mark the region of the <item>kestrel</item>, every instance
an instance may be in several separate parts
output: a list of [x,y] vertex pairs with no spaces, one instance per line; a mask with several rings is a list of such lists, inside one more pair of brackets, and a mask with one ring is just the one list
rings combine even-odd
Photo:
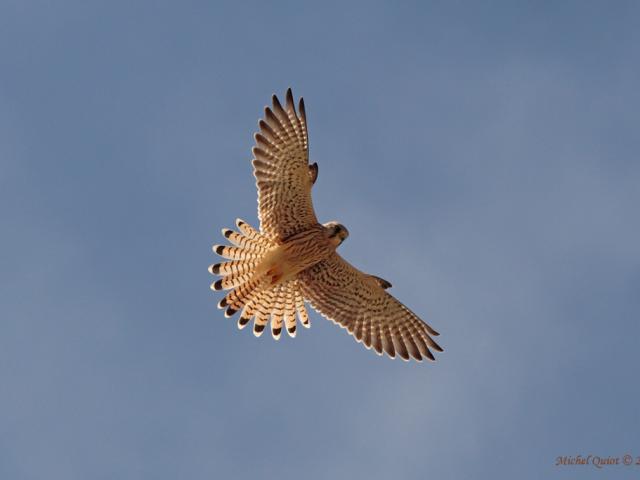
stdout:
[[230,290],[218,304],[228,318],[240,311],[238,326],[241,330],[254,318],[253,333],[260,337],[270,320],[272,337],[279,340],[284,326],[291,337],[296,336],[296,314],[303,327],[310,327],[305,301],[326,318],[346,329],[358,341],[380,354],[385,353],[392,358],[398,355],[405,360],[426,358],[435,361],[431,350],[444,351],[433,339],[438,333],[386,291],[392,284],[378,277],[361,272],[342,258],[335,250],[349,235],[347,228],[336,222],[318,223],[312,203],[311,191],[318,175],[317,163],[309,164],[307,124],[304,102],[301,97],[296,113],[292,92],[288,88],[284,107],[274,94],[272,100],[273,108],[265,107],[264,118],[259,121],[259,132],[255,134],[253,169],[258,191],[259,232],[241,219],[236,220],[238,231],[223,229],[222,233],[234,246],[213,245],[214,252],[229,260],[209,266],[210,273],[222,276],[210,286],[215,290]]

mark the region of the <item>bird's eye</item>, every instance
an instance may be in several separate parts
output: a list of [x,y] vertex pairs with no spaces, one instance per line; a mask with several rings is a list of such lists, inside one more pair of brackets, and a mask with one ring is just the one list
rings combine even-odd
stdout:
[[340,231],[340,226],[336,225],[333,230],[332,236],[337,236]]

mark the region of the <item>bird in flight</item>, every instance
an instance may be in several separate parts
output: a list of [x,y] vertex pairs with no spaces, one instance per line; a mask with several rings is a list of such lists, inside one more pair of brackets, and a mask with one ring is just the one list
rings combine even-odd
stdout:
[[210,286],[214,290],[230,290],[218,304],[228,318],[239,312],[238,328],[243,329],[253,319],[253,334],[260,336],[270,321],[272,337],[279,340],[283,327],[292,338],[296,336],[296,317],[305,328],[311,327],[305,301],[322,315],[345,329],[359,342],[381,355],[385,353],[391,358],[436,360],[431,350],[444,351],[433,339],[437,332],[386,291],[392,284],[379,277],[365,273],[352,266],[337,253],[336,248],[350,235],[346,227],[334,221],[319,224],[312,204],[311,191],[318,177],[318,163],[309,164],[307,124],[304,102],[301,97],[296,111],[292,91],[288,88],[284,106],[274,94],[271,108],[265,107],[264,118],[259,121],[259,132],[255,134],[252,165],[258,192],[259,231],[240,219],[236,221],[237,231],[223,228],[222,233],[233,246],[213,245],[214,252],[228,261],[209,266],[210,273],[221,277]]

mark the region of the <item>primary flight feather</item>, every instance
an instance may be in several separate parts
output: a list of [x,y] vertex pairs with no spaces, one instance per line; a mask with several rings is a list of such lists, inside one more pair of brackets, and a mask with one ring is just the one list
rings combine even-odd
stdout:
[[209,266],[210,273],[222,276],[210,286],[213,290],[230,290],[218,304],[228,318],[240,311],[238,326],[243,329],[253,319],[253,333],[259,337],[270,322],[272,337],[279,340],[283,327],[293,338],[296,334],[296,317],[305,328],[310,326],[305,301],[321,314],[346,329],[359,342],[381,354],[385,353],[392,358],[435,360],[432,351],[444,351],[433,339],[438,333],[387,292],[391,284],[381,278],[361,272],[342,258],[335,250],[348,236],[348,230],[338,222],[318,223],[312,204],[311,190],[318,176],[317,163],[309,164],[307,122],[304,102],[301,97],[296,111],[292,93],[288,88],[284,106],[274,94],[271,108],[265,107],[264,118],[259,121],[259,132],[255,134],[253,167],[258,193],[259,232],[242,220],[236,220],[237,231],[223,229],[223,235],[233,246],[214,245],[213,250],[228,261]]

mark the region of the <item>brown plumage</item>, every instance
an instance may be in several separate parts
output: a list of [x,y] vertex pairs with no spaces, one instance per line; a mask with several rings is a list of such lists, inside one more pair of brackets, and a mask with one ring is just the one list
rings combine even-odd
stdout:
[[438,333],[387,292],[392,285],[382,278],[361,272],[339,256],[335,250],[348,235],[347,228],[335,222],[319,225],[311,200],[311,190],[318,177],[318,164],[309,164],[307,124],[304,102],[300,99],[297,111],[289,88],[284,107],[274,94],[271,108],[266,107],[264,117],[259,122],[260,131],[255,135],[253,167],[258,191],[258,214],[260,221],[260,232],[241,220],[236,221],[237,231],[223,229],[222,234],[233,246],[213,245],[214,252],[228,260],[209,266],[210,273],[222,276],[210,286],[215,290],[230,290],[217,306],[225,310],[225,316],[229,317],[239,312],[238,328],[244,328],[253,320],[253,333],[260,337],[270,322],[272,338],[279,339],[284,328],[291,337],[296,336],[296,317],[307,329],[310,325],[305,300],[324,316],[343,327],[360,342],[379,353],[394,357],[435,360],[433,352],[443,350],[433,339]]

